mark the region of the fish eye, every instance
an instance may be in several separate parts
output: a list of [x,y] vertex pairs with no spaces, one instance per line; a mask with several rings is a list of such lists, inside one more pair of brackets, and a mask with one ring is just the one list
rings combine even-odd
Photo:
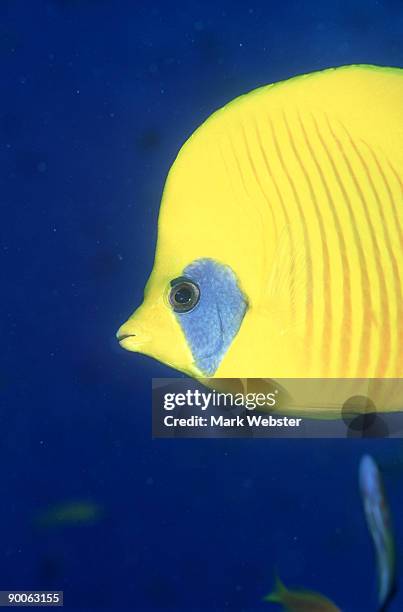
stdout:
[[200,290],[198,285],[192,281],[184,277],[180,277],[171,281],[171,288],[169,294],[169,302],[175,312],[182,313],[190,312],[198,304],[200,297]]

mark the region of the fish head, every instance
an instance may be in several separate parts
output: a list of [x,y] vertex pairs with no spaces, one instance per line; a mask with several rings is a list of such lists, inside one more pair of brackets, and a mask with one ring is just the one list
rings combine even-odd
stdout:
[[247,299],[239,285],[236,275],[229,266],[210,258],[197,258],[190,263],[179,273],[175,272],[170,275],[152,274],[146,288],[144,302],[121,327],[117,335],[121,346],[127,350],[144,353],[174,368],[196,377],[207,377],[214,376],[220,364],[241,327],[248,305]]
[[119,329],[117,335],[120,345],[127,350],[144,353],[172,367],[195,377],[211,377],[216,375],[240,334],[245,321],[252,316],[254,297],[259,289],[258,276],[261,272],[261,241],[255,237],[260,228],[252,212],[238,208],[219,153],[206,141],[203,130],[200,135],[193,135],[180,152],[169,173],[162,200],[158,223],[158,237],[153,269],[145,289],[143,303]]

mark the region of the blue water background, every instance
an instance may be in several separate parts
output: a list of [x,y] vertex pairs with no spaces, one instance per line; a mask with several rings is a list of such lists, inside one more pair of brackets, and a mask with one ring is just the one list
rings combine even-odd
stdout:
[[[360,62],[403,66],[403,8],[401,0],[238,2],[226,0],[187,2],[64,0],[2,0],[0,4],[0,122],[1,236],[0,497],[0,589],[63,589],[68,610],[260,610],[276,609],[260,600],[271,588],[275,568],[286,583],[321,590],[347,612],[375,611],[375,565],[357,488],[357,465],[362,452],[371,452],[381,463],[395,520],[399,557],[403,548],[403,442],[396,441],[151,440],[150,377],[176,375],[172,370],[150,359],[120,350],[114,332],[141,300],[144,284],[152,266],[159,203],[166,174],[181,144],[210,113],[234,97],[260,85],[329,66]],[[92,525],[38,528],[34,520],[49,506],[74,500],[88,500],[103,508],[103,518]],[[399,591],[391,611],[403,610],[403,593]]]

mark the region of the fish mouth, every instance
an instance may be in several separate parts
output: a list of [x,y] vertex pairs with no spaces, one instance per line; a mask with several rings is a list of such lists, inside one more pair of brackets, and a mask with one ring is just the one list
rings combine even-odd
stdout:
[[136,352],[142,346],[146,343],[148,339],[143,334],[140,336],[136,334],[122,333],[117,332],[116,336],[120,346],[124,349]]
[[122,335],[118,340],[120,347],[127,350],[131,350],[132,347],[135,346],[135,341],[133,342],[134,335]]
[[117,336],[116,336],[119,343],[127,338],[134,337],[137,335],[135,334],[119,334],[118,332]]

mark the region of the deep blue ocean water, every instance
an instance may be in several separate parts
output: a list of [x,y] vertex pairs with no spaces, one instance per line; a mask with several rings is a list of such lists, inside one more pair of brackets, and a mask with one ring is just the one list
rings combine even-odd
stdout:
[[[120,350],[114,332],[141,301],[144,284],[152,267],[159,203],[166,174],[181,144],[211,112],[238,95],[263,84],[325,67],[358,62],[403,66],[403,5],[401,0],[234,2],[229,0],[174,2],[91,0],[0,0],[0,145],[2,282],[1,287],[0,452],[0,589],[64,589],[66,610],[254,610],[277,609],[260,600],[272,587],[275,569],[287,584],[316,589],[333,599],[346,612],[370,612],[376,609],[375,564],[356,482],[359,457],[369,451],[381,464],[396,525],[398,556],[403,552],[403,442],[386,440],[151,440],[151,377],[175,376],[176,372],[148,358]],[[37,519],[47,508],[76,501],[88,502],[103,510],[94,523],[38,526]],[[403,592],[399,591],[389,611],[403,610]]]

